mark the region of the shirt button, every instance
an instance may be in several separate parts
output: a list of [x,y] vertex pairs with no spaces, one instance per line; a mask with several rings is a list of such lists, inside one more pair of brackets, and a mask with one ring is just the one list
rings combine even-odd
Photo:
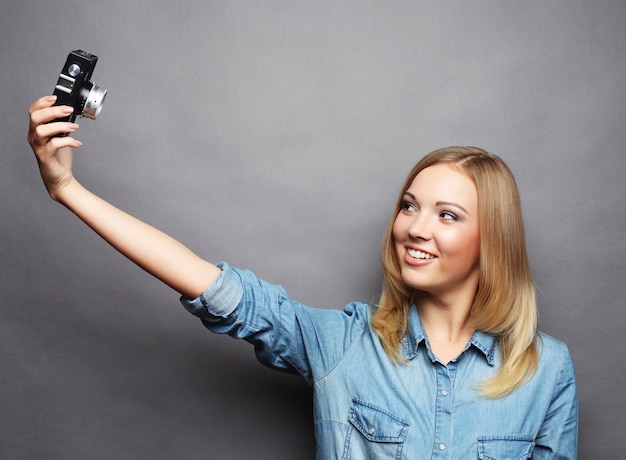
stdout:
[[368,430],[368,434],[371,435],[373,435],[375,433],[375,429],[373,428],[369,428]]
[[442,443],[440,443],[439,446],[438,446],[441,451],[447,450],[446,449],[446,445]]
[[446,390],[444,390],[440,393],[444,396],[447,396],[448,395],[448,391]]

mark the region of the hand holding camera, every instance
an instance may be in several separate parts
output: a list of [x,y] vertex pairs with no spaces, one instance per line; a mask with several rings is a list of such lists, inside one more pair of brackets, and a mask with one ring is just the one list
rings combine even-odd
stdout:
[[76,132],[78,126],[74,121],[77,116],[95,119],[101,110],[107,91],[90,81],[98,57],[80,50],[70,52],[58,79],[53,96],[44,97],[35,102],[29,109],[30,119],[28,141],[37,158],[42,178],[49,193],[55,200],[59,200],[61,191],[72,181],[72,149],[82,146],[81,142],[67,135]]

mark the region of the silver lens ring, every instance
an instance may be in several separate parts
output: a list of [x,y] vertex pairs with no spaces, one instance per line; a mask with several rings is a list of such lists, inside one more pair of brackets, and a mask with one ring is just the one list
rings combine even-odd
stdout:
[[95,120],[99,114],[101,110],[106,97],[107,91],[94,83],[85,102],[85,105],[83,111],[82,116],[90,119]]

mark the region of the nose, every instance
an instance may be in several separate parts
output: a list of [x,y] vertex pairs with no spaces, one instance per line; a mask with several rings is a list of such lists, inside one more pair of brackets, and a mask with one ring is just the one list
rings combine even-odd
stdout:
[[426,213],[420,212],[415,215],[410,223],[408,227],[408,234],[410,238],[415,239],[430,240],[432,237],[432,229],[428,218],[427,217]]

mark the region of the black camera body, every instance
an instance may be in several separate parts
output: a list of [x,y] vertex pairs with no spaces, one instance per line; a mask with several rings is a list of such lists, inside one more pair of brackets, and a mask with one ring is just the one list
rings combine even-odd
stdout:
[[53,94],[57,96],[56,105],[65,105],[74,107],[74,112],[69,116],[54,121],[66,121],[73,122],[78,115],[95,120],[101,110],[103,104],[106,97],[107,91],[101,88],[89,80],[97,63],[98,57],[82,50],[76,50],[70,52],[60,74]]

